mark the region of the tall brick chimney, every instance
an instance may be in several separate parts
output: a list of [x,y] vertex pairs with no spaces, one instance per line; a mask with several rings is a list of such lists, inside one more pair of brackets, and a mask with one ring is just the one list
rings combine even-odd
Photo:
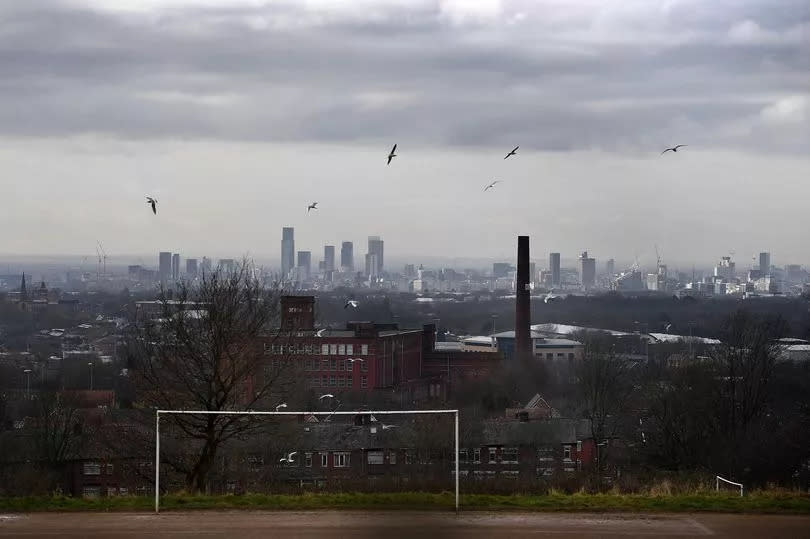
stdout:
[[528,236],[518,236],[517,272],[515,285],[516,289],[515,343],[515,358],[519,360],[529,360],[532,356],[530,332],[530,253]]

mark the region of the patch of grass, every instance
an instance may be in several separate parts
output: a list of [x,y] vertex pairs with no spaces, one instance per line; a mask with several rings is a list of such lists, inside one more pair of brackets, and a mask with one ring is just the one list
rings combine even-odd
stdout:
[[[500,495],[472,494],[462,495],[461,503],[464,510],[511,510],[557,512],[697,512],[810,514],[810,495],[783,491],[753,492],[741,498],[728,493],[657,494],[653,495],[608,493],[604,494],[577,493],[569,495],[553,491],[544,495]],[[217,495],[172,494],[161,497],[161,510],[231,509],[278,510],[333,509],[370,509],[453,510],[455,497],[452,492],[434,493],[421,492],[367,493],[346,492],[342,493],[313,493],[297,495],[273,494]],[[0,512],[64,511],[149,511],[153,509],[153,497],[118,497],[87,499],[61,496],[0,498]]]

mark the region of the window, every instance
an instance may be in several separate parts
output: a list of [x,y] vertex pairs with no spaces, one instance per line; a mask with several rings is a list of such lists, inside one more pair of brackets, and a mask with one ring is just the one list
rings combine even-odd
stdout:
[[346,361],[342,359],[338,360],[338,371],[342,371],[345,372],[346,370]]
[[108,497],[112,497],[117,495],[117,489],[114,487],[108,487],[107,490],[107,495]]
[[569,361],[573,361],[574,359],[574,354],[572,353],[568,353],[568,359]]
[[502,450],[501,461],[504,464],[518,464],[518,448],[514,447],[509,448],[505,448]]
[[344,355],[346,354],[345,345],[343,344],[339,344],[338,347],[338,355]]
[[563,353],[557,353],[557,357],[560,358],[564,358],[565,356],[565,354]]
[[577,442],[577,451],[578,453],[582,452],[582,441],[580,440],[578,441]]
[[315,387],[320,387],[320,376],[316,376],[312,378],[312,386]]
[[368,365],[366,361],[360,361],[360,371],[363,372],[368,372]]
[[396,451],[393,450],[389,452],[389,463],[394,466],[397,462],[397,455]]
[[349,355],[353,355],[353,344],[347,344],[346,347],[346,354]]
[[127,496],[128,494],[128,490],[126,487],[123,487],[119,488],[119,495],[123,496]]
[[248,467],[250,471],[255,472],[259,472],[264,464],[264,460],[263,456],[259,455],[249,455],[247,458]]
[[329,345],[327,344],[322,344],[321,347],[321,355],[328,355],[329,351]]
[[481,449],[476,447],[473,451],[473,461],[476,465],[481,463]]
[[547,353],[546,356],[547,359],[549,360],[553,360],[553,353]]
[[361,350],[360,354],[366,356],[364,355],[368,355],[368,346],[367,344],[363,344],[362,346],[361,344]]
[[329,360],[325,359],[321,361],[321,368],[320,370],[324,371],[328,371],[329,369]]
[[326,375],[322,375],[321,380],[321,387],[328,387],[328,376]]
[[468,461],[469,455],[467,449],[460,449],[459,452],[459,462],[462,464],[466,464]]
[[569,445],[565,445],[563,449],[563,456],[564,460],[571,460],[571,446]]
[[101,467],[100,463],[96,462],[85,462],[83,465],[83,475],[101,475]]
[[321,467],[324,468],[328,467],[328,454],[326,453],[321,453]]
[[367,388],[368,385],[367,380],[367,376],[363,375],[365,376],[361,376],[361,388]]
[[346,378],[343,376],[339,376],[337,382],[338,380],[338,383],[337,387],[341,388],[345,388],[346,386]]
[[413,451],[411,450],[405,450],[405,465],[409,465],[413,463]]
[[312,467],[313,454],[311,452],[307,452],[306,454],[305,452],[305,466],[308,467]]
[[100,497],[101,493],[101,487],[84,487],[82,493],[83,497],[90,498],[96,498]]
[[489,455],[488,464],[492,464],[496,463],[497,459],[496,458],[497,452],[496,448],[492,447],[490,447],[488,451]]
[[329,347],[329,354],[332,355],[336,355],[338,350],[338,348],[337,344],[330,344]]
[[349,452],[334,452],[333,455],[333,463],[334,467],[349,467]]
[[106,474],[108,475],[112,475],[114,472],[114,465],[109,463],[106,466]]
[[384,452],[381,450],[369,450],[367,453],[367,464],[372,465],[380,465],[384,464]]
[[329,379],[329,386],[332,387],[337,387],[337,379],[335,375],[331,375]]

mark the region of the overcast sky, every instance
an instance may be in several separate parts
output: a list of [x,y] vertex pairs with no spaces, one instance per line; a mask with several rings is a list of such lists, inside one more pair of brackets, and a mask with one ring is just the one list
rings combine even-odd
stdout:
[[[270,261],[279,257],[281,226],[296,227],[296,248],[311,250],[318,261],[324,244],[354,239],[356,256],[365,254],[367,235],[383,236],[387,259],[425,256],[514,257],[516,234],[532,235],[533,258],[557,249],[569,258],[586,249],[599,259],[645,257],[650,263],[657,243],[669,263],[711,263],[733,249],[740,265],[747,265],[753,253],[769,248],[774,263],[810,263],[810,3],[805,0],[391,0],[65,0],[0,2],[0,152],[4,206],[0,216],[0,253],[93,254],[100,239],[111,256],[172,250],[190,256],[238,256],[247,252]],[[147,193],[160,199],[158,217],[152,216],[143,200]],[[400,155],[387,167],[384,159],[395,141]],[[681,143],[689,147],[660,157],[662,148]],[[503,161],[506,152],[519,143],[519,155]],[[306,206],[317,199],[320,210],[307,215]],[[481,191],[493,179],[504,180],[491,191]]]

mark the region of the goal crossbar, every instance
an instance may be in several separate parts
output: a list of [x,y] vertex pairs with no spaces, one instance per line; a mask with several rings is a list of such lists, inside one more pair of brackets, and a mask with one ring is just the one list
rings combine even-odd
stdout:
[[459,409],[417,410],[335,411],[258,411],[251,410],[241,411],[224,410],[220,411],[204,410],[197,411],[193,410],[158,410],[156,413],[155,463],[155,513],[159,513],[160,485],[160,422],[161,414],[166,415],[235,415],[258,416],[320,416],[393,415],[409,415],[452,414],[454,418],[454,436],[455,496],[455,511],[458,512],[460,507],[459,484]]
[[731,481],[720,476],[716,474],[716,491],[720,491],[720,483],[721,481],[728,484],[735,486],[739,488],[741,498],[744,494],[744,487],[742,483]]

